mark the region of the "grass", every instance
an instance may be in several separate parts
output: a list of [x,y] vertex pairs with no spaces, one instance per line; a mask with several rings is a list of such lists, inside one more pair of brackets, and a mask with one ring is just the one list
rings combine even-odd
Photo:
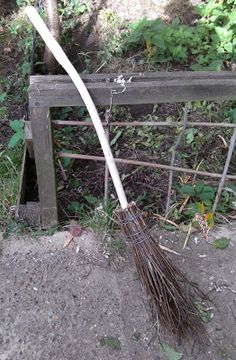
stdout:
[[125,255],[124,254],[126,250],[126,246],[124,241],[119,239],[112,239],[109,245],[110,250],[111,254],[115,254],[114,253],[121,255]]
[[3,149],[0,153],[0,172],[1,176],[0,189],[0,227],[4,226],[8,223],[10,215],[10,210],[11,206],[15,205],[16,203],[19,185],[20,173],[20,167],[23,151],[23,146],[19,146],[12,149]]

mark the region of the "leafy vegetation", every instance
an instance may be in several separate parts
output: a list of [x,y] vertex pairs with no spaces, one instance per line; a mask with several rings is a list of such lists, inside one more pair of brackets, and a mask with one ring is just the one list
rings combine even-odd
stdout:
[[212,243],[213,248],[216,249],[224,249],[228,247],[230,243],[230,239],[229,239],[225,237],[220,237],[222,238],[215,239]]
[[[198,181],[195,185],[191,184],[177,184],[177,191],[182,197],[184,200],[188,195],[189,199],[189,203],[184,211],[184,215],[189,215],[192,217],[196,212],[201,214],[206,213],[210,214],[212,208],[216,193],[217,188],[207,185],[205,185],[203,181]],[[224,190],[222,197],[222,203],[218,203],[218,209],[224,213],[233,208],[233,203],[234,196],[228,196],[227,190]],[[213,221],[209,217],[209,222]]]
[[234,0],[223,1],[213,0],[197,5],[196,10],[200,17],[196,21],[195,27],[181,23],[177,17],[169,24],[164,23],[161,19],[151,20],[144,18],[141,20],[131,24],[124,38],[123,47],[123,51],[130,52],[142,48],[144,51],[144,55],[149,62],[157,64],[174,64],[176,63],[189,65],[194,70],[220,70],[226,62],[236,61],[235,48],[236,42],[234,34],[236,25],[235,22],[236,13]]
[[10,139],[8,144],[8,148],[13,148],[17,146],[18,144],[24,140],[24,122],[20,120],[12,120],[14,121],[10,121],[10,126],[13,130],[15,133]]
[[106,346],[111,349],[116,351],[121,349],[121,343],[119,339],[115,337],[111,336],[105,336],[100,339],[100,345],[102,346]]
[[195,306],[196,306],[203,321],[203,322],[207,324],[208,323],[212,320],[213,316],[212,308],[205,308],[203,304],[200,302],[196,302]]
[[160,346],[162,351],[164,355],[167,360],[179,360],[183,358],[183,353],[173,348],[169,345],[166,343],[160,343]]
[[58,10],[60,19],[61,31],[61,35],[60,40],[62,45],[66,45],[69,41],[72,41],[73,30],[77,28],[76,27],[80,25],[80,17],[81,15],[90,11],[90,8],[91,0],[80,1],[76,0],[68,0],[66,1],[59,1],[58,4]]
[[108,9],[105,9],[100,12],[99,18],[99,22],[101,29],[101,35],[102,47],[100,53],[101,61],[102,65],[106,64],[115,59],[115,57],[120,57],[123,53],[121,44],[123,43],[124,34],[124,30],[127,26],[114,12]]

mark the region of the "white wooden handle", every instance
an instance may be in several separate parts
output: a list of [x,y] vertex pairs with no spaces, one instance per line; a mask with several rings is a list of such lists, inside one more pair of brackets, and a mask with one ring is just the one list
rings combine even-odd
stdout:
[[27,6],[25,11],[30,20],[58,62],[64,69],[68,74],[79,92],[86,106],[98,136],[113,182],[120,204],[123,209],[126,209],[128,205],[127,200],[116,165],[112,154],[110,146],[108,141],[98,113],[93,101],[84,83],[74,67],[71,63],[61,47],[50,32],[45,24],[36,10],[33,6]]

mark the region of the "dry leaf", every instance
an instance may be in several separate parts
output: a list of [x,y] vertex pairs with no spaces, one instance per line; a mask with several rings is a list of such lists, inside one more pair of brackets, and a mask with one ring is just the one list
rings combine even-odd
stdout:
[[75,220],[71,220],[69,227],[69,232],[67,234],[65,242],[63,246],[63,248],[67,247],[74,238],[74,237],[78,237],[82,234],[83,230],[83,229]]
[[69,231],[72,236],[75,237],[79,237],[82,233],[83,229],[82,226],[79,225],[75,220],[71,220],[69,227]]

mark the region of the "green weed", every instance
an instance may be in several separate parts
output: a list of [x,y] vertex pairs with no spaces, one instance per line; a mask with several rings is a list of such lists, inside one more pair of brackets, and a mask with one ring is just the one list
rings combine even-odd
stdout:
[[97,198],[91,194],[85,188],[85,192],[82,194],[81,201],[73,201],[68,205],[67,209],[74,217],[78,219],[79,222],[82,226],[87,227],[99,232],[104,232],[104,230],[109,229],[109,232],[113,230],[115,224],[112,217],[114,206],[115,208],[115,203],[111,201],[108,201],[107,205],[103,205],[103,200]]
[[184,354],[178,350],[177,350],[173,348],[169,345],[166,343],[160,343],[160,347],[164,355],[167,360],[178,360],[182,359]]
[[[214,223],[212,209],[216,193],[217,188],[206,184],[202,181],[199,181],[194,184],[176,184],[177,193],[180,197],[180,203],[182,204],[184,200],[188,196],[188,203],[185,207],[181,212],[181,214],[176,207],[172,215],[175,221],[183,221],[187,219],[194,219],[196,214],[204,217],[208,227],[213,227]],[[222,192],[221,200],[217,206],[217,210],[223,213],[230,211],[233,207],[234,194],[229,194],[226,187]]]
[[74,31],[79,24],[80,26],[80,16],[85,13],[90,12],[90,10],[91,0],[80,1],[76,0],[67,0],[69,1],[58,2],[58,11],[60,20],[61,30],[60,37],[60,41],[63,46],[67,44],[68,44],[68,42],[72,41],[73,35],[73,29]]
[[119,339],[115,337],[111,336],[105,336],[100,339],[100,345],[102,346],[106,346],[110,348],[111,349],[116,351],[121,349],[121,343]]
[[119,239],[112,239],[109,244],[110,253],[113,254],[115,254],[124,255],[124,254],[126,250],[126,246],[124,241]]
[[101,63],[109,63],[113,58],[118,57],[122,55],[122,49],[121,45],[123,42],[124,30],[126,26],[118,16],[112,10],[108,9],[103,9],[105,10],[100,11],[99,18],[99,23],[101,31],[102,49],[100,53]]
[[23,142],[24,138],[24,122],[21,120],[12,120],[14,121],[10,121],[10,126],[13,130],[15,132],[14,135],[12,135],[8,143],[8,148],[13,148],[17,146],[18,144]]
[[229,357],[228,349],[225,347],[220,347],[219,349],[218,347],[218,352],[221,358],[224,359],[228,359]]
[[195,307],[196,305],[197,310],[198,310],[201,317],[204,323],[209,323],[211,320],[213,316],[212,308],[205,308],[201,302],[196,302]]
[[225,237],[220,237],[222,238],[215,239],[212,243],[212,247],[215,249],[224,249],[228,247],[230,243],[230,239],[229,239]]
[[22,222],[18,223],[14,220],[11,220],[7,225],[5,229],[4,228],[3,239],[7,239],[10,235],[14,234],[15,235],[19,235],[24,233],[25,234],[29,229],[27,224],[23,223]]

